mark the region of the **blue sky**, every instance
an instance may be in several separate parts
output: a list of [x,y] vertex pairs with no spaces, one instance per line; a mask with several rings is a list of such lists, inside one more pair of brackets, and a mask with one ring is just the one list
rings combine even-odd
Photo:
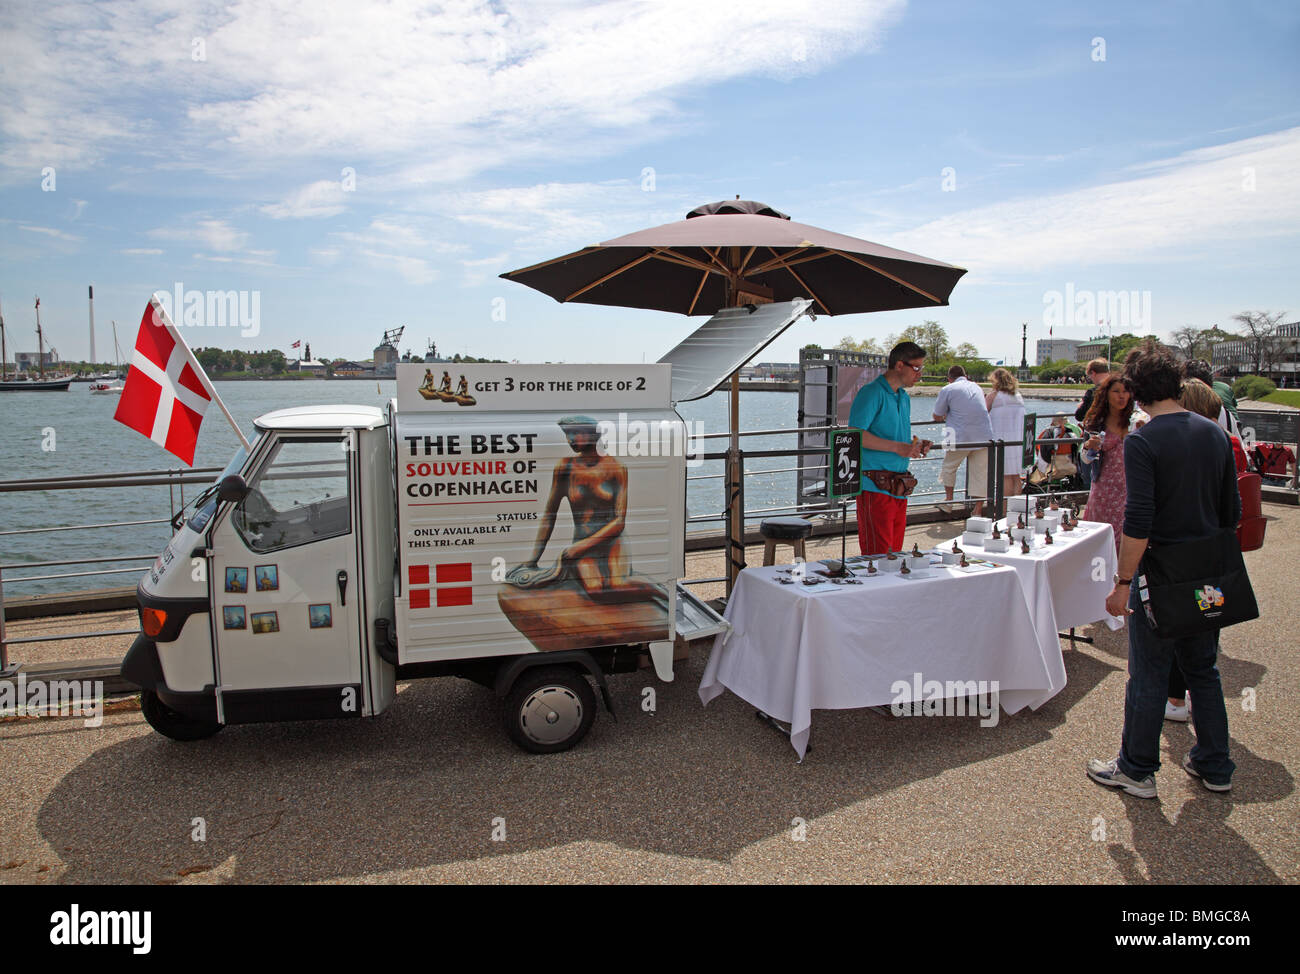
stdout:
[[[258,292],[257,334],[210,327],[185,333],[191,344],[260,349],[309,340],[316,355],[367,358],[383,329],[406,325],[402,347],[531,361],[654,361],[698,324],[681,316],[557,303],[497,274],[681,216],[695,205],[738,195],[772,204],[797,220],[968,267],[945,309],[823,318],[796,326],[762,357],[790,361],[803,343],[892,334],[930,316],[992,358],[1019,356],[1020,322],[1028,321],[1031,363],[1051,292],[1149,294],[1150,322],[1111,320],[1116,332],[1225,324],[1239,310],[1300,311],[1300,7],[1279,2],[1043,4],[810,0],[628,3],[234,3],[150,0],[134,3],[7,3],[0,15],[0,294],[12,349],[34,347],[32,295],[39,294],[47,334],[66,359],[87,354],[86,284],[94,284],[99,358],[107,357],[111,318],[128,348],[150,293],[186,289]],[[1088,338],[1099,330],[1085,319],[1053,329],[1058,337]]]

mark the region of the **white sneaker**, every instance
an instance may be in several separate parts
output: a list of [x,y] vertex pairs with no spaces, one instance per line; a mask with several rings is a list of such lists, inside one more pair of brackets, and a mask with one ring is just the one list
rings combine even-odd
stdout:
[[1118,770],[1116,758],[1106,761],[1090,759],[1087,766],[1087,773],[1092,780],[1107,786],[1121,789],[1131,795],[1141,798],[1149,799],[1157,797],[1157,790],[1153,775],[1149,775],[1139,781],[1130,778]]
[[1170,703],[1166,700],[1164,719],[1170,721],[1187,723],[1190,718],[1190,701],[1186,701],[1183,706],[1176,706]]

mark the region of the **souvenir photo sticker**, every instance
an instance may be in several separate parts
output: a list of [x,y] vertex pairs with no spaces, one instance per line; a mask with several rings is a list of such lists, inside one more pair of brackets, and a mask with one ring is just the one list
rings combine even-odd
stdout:
[[278,569],[276,565],[268,565],[254,566],[256,591],[261,592],[279,590],[278,575]]
[[248,578],[248,569],[244,567],[227,567],[225,571],[225,593],[245,593],[249,590],[247,586]]
[[309,614],[309,625],[312,629],[332,627],[332,613],[331,604],[311,604],[308,606]]
[[269,612],[253,613],[251,621],[251,626],[253,634],[259,634],[274,633],[279,631],[278,616],[274,610]]
[[245,607],[241,605],[223,606],[223,627],[227,630],[241,630],[246,628],[246,616]]

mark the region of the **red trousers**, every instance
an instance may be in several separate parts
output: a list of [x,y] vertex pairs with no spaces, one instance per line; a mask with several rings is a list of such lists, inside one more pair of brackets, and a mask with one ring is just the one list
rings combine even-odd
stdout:
[[907,503],[906,497],[897,497],[873,491],[864,491],[857,496],[857,521],[860,546],[862,555],[883,554],[902,550],[906,525]]

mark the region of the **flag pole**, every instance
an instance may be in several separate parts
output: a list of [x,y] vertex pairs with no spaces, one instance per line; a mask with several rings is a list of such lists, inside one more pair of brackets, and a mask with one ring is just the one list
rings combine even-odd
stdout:
[[245,449],[251,451],[251,445],[241,430],[190,348],[184,340],[162,304],[156,291],[150,300],[156,314],[164,325],[176,338],[184,348],[189,364],[195,371],[236,434]]

